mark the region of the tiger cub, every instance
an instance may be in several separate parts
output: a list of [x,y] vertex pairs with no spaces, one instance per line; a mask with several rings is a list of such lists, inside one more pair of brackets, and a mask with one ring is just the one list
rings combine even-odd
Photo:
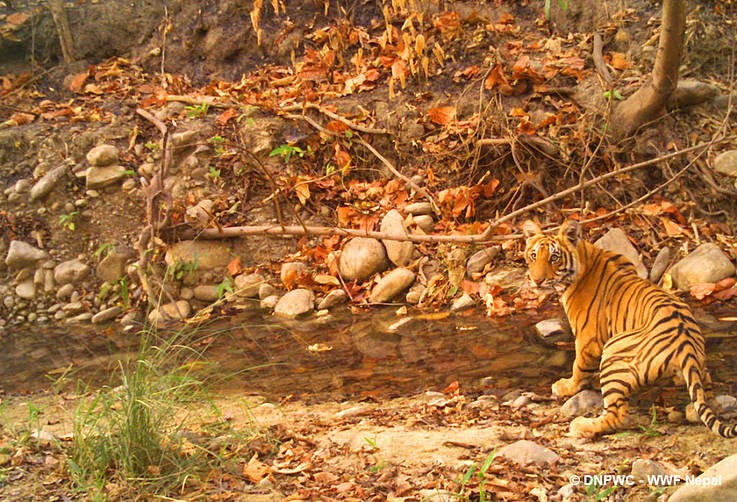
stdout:
[[528,220],[522,225],[526,241],[525,259],[529,267],[529,277],[537,284],[552,282],[564,290],[561,301],[575,336],[576,354],[571,378],[563,378],[553,384],[552,393],[559,397],[572,396],[590,384],[595,372],[599,371],[605,411],[597,418],[577,417],[570,425],[570,432],[576,436],[589,437],[614,431],[622,425],[628,408],[629,396],[638,389],[652,383],[660,377],[683,377],[699,417],[708,428],[726,438],[737,437],[737,426],[724,425],[706,403],[702,382],[705,376],[703,336],[688,306],[673,296],[638,276],[633,265],[625,258],[580,239],[579,223],[571,220],[565,222],[556,236],[544,236],[538,223]]

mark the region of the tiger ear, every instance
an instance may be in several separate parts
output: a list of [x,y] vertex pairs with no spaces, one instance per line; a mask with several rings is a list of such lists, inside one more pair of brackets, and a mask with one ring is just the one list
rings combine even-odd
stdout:
[[527,220],[523,223],[522,228],[523,234],[525,238],[529,238],[535,235],[543,233],[541,227],[535,222],[531,220]]
[[580,236],[580,226],[578,222],[574,220],[566,220],[561,226],[558,235],[560,238],[564,238],[568,240],[571,244],[576,245],[579,240]]

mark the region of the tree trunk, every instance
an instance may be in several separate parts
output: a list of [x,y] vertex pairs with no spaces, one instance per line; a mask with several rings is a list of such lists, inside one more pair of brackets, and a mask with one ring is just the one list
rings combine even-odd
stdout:
[[616,107],[611,116],[610,125],[610,135],[616,141],[622,140],[635,132],[638,128],[660,116],[665,109],[666,103],[677,85],[679,68],[684,40],[686,16],[686,0],[664,0],[661,30],[658,49],[651,77],[643,86],[626,100]]
[[48,6],[58,33],[64,62],[67,66],[75,61],[74,48],[73,40],[66,13],[63,0],[48,0]]

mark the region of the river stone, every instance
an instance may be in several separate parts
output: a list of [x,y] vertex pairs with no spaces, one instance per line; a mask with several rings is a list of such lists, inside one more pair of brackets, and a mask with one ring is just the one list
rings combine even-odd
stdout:
[[293,286],[296,278],[303,274],[307,272],[307,267],[304,263],[300,262],[286,262],[282,264],[280,271],[280,280],[285,286],[289,287]]
[[279,301],[280,297],[276,294],[272,294],[260,300],[260,308],[267,310],[273,310],[276,306]]
[[669,499],[669,502],[701,502],[705,501],[716,502],[729,502],[737,500],[737,454],[733,454],[709,468],[691,483],[681,485]]
[[96,166],[89,167],[86,171],[86,189],[93,189],[100,188],[111,185],[119,181],[126,176],[127,170],[123,166],[117,165],[109,165],[111,166],[95,167]]
[[261,283],[258,288],[258,298],[261,299],[274,295],[276,291],[274,287],[268,283]]
[[72,259],[58,264],[54,269],[54,279],[57,284],[61,285],[75,283],[87,276],[90,270],[90,267],[78,259]]
[[701,245],[678,262],[668,271],[673,280],[673,285],[679,289],[688,289],[691,285],[701,283],[714,283],[735,274],[735,267],[725,253],[715,243],[706,243]]
[[649,278],[650,281],[656,284],[659,282],[669,263],[671,258],[671,249],[667,246],[660,249],[654,260],[650,271]]
[[635,266],[638,275],[642,278],[646,278],[648,274],[647,270],[642,261],[641,257],[629,240],[625,232],[620,228],[612,228],[604,235],[594,243],[598,247],[621,255],[628,259]]
[[30,190],[30,200],[35,201],[43,198],[47,196],[64,176],[67,170],[66,166],[60,166],[51,170],[38,180]]
[[467,293],[463,293],[463,295],[453,301],[449,311],[456,312],[468,309],[475,306],[475,302],[473,298]]
[[260,289],[262,285],[266,284],[265,279],[261,274],[255,273],[251,273],[249,274],[241,274],[235,277],[234,281],[236,294],[239,296],[249,298],[254,298],[259,297]]
[[[415,248],[414,243],[410,241],[399,241],[387,239],[382,239],[389,260],[397,266],[401,267],[410,263],[413,259]],[[380,227],[380,231],[399,238],[405,238],[408,234],[404,219],[396,209],[392,209],[383,217]]]
[[347,293],[341,289],[337,289],[332,291],[324,298],[320,301],[318,305],[318,309],[321,310],[329,309],[342,304],[346,303],[349,299]]
[[19,269],[34,265],[38,262],[42,260],[48,259],[48,253],[22,241],[12,240],[10,244],[7,255],[5,259],[5,263],[9,269]]
[[467,260],[466,267],[466,273],[469,278],[474,274],[483,272],[484,267],[489,263],[500,253],[500,246],[494,246],[481,249],[475,253]]
[[737,398],[730,395],[719,395],[714,398],[717,408],[720,413],[728,412],[737,409]]
[[639,482],[646,482],[650,479],[658,477],[663,477],[671,474],[663,465],[658,462],[652,460],[636,459],[632,464],[631,473],[635,480]]
[[560,408],[561,413],[565,416],[570,417],[580,416],[603,408],[603,399],[600,392],[589,389],[586,389],[569,398]]
[[535,329],[539,337],[543,339],[549,340],[554,338],[564,340],[571,340],[573,337],[569,323],[565,320],[560,318],[544,319],[535,324]]
[[417,281],[408,291],[405,298],[406,302],[413,305],[418,305],[426,289],[424,285]]
[[194,298],[201,301],[208,302],[212,302],[217,301],[220,296],[219,294],[220,290],[218,285],[202,284],[194,287],[193,294]]
[[14,191],[19,194],[28,192],[34,184],[33,178],[22,178],[17,181],[13,187]]
[[414,216],[427,215],[433,215],[433,210],[432,206],[430,202],[415,202],[417,203],[412,203],[405,206],[404,211],[405,213],[410,214]]
[[226,243],[218,241],[204,241],[185,240],[176,243],[169,247],[165,256],[166,265],[172,268],[176,267],[179,263],[196,263],[197,270],[210,270],[220,268],[225,268],[231,262],[232,256],[229,247]]
[[720,173],[731,176],[737,177],[737,150],[730,150],[720,153],[714,160],[714,170]]
[[385,274],[372,289],[369,300],[370,303],[384,303],[389,301],[404,291],[411,286],[415,279],[415,273],[405,268],[397,268]]
[[522,466],[533,464],[540,466],[550,465],[555,463],[559,460],[559,456],[555,452],[532,441],[526,440],[521,440],[514,443],[504,446],[497,451],[497,455],[501,456],[513,461]]
[[103,258],[97,266],[95,272],[96,276],[101,280],[105,282],[112,283],[116,282],[125,276],[127,262],[132,259],[135,255],[133,250],[125,246],[116,246],[108,255]]
[[375,273],[383,271],[388,266],[386,251],[384,246],[378,239],[359,237],[354,237],[347,242],[343,248],[339,261],[339,272],[342,278],[346,280],[354,280],[363,281]]
[[33,279],[29,279],[18,284],[15,289],[16,295],[23,299],[28,300],[33,300],[35,297],[35,285]]
[[313,311],[314,309],[314,293],[310,290],[300,288],[288,292],[280,298],[274,309],[275,315],[288,318],[295,318]]
[[86,158],[90,165],[99,167],[112,165],[118,162],[119,154],[117,147],[107,144],[103,144],[93,148],[86,154]]
[[713,100],[720,92],[719,88],[714,85],[694,79],[687,79],[679,78],[676,89],[673,91],[668,100],[668,104],[669,108],[681,108],[696,105],[704,102]]
[[94,324],[100,324],[108,322],[113,320],[117,317],[123,313],[123,309],[119,306],[115,306],[102,310],[92,316],[91,321]]
[[413,220],[416,225],[426,233],[430,233],[434,231],[435,227],[435,222],[434,218],[430,215],[419,215],[417,216],[413,216]]
[[191,305],[185,300],[178,300],[176,302],[165,304],[151,311],[148,316],[148,320],[153,324],[170,320],[181,320],[187,318],[191,312]]

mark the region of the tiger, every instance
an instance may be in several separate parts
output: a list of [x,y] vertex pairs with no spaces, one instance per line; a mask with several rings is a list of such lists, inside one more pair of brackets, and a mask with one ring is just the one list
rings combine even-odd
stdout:
[[560,398],[569,397],[590,386],[595,373],[598,369],[604,408],[602,414],[596,418],[577,417],[570,424],[570,434],[579,437],[592,437],[613,432],[624,425],[631,394],[663,377],[671,377],[686,384],[690,398],[701,421],[712,431],[727,439],[737,437],[737,425],[725,425],[705,401],[704,383],[708,377],[705,367],[705,345],[704,338],[689,307],[679,299],[638,275],[633,264],[625,257],[599,248],[581,238],[580,224],[568,218],[555,236],[544,235],[540,226],[532,220],[524,221],[522,228],[526,242],[524,254],[530,280],[537,285],[552,283],[562,292],[561,301],[575,337],[575,357],[571,377],[558,380],[552,386],[553,396]]

